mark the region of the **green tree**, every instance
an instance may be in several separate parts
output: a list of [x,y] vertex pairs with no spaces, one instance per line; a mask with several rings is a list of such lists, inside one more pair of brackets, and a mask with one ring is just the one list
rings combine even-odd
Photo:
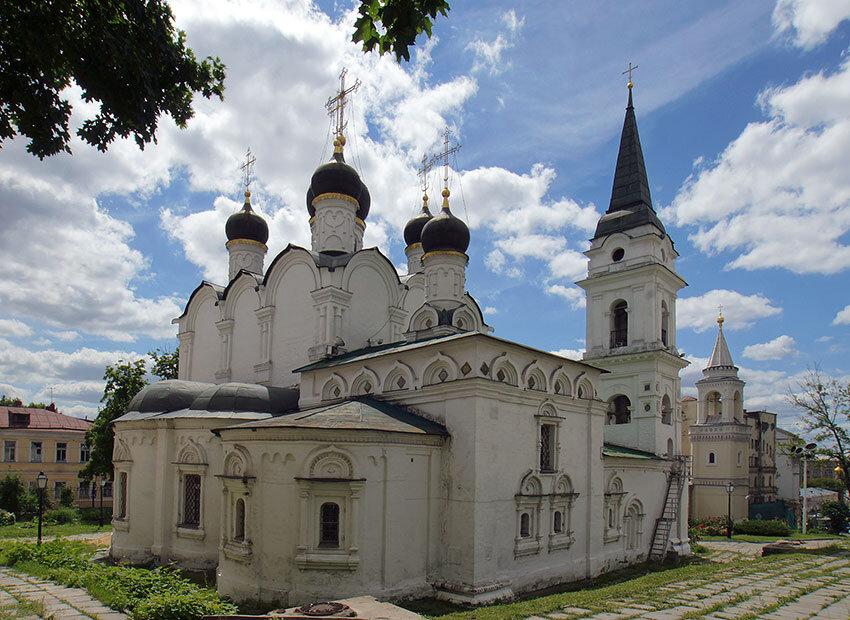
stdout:
[[152,360],[151,373],[162,379],[178,379],[178,371],[179,347],[172,353],[159,348],[148,353]]
[[79,477],[87,482],[98,476],[112,477],[112,459],[114,432],[111,425],[112,421],[124,414],[132,398],[147,384],[145,367],[147,361],[143,358],[133,362],[119,361],[114,365],[107,365],[104,377],[106,384],[101,402],[105,404],[100,409],[91,427],[86,433],[86,442],[90,448],[90,459],[80,472]]
[[0,509],[13,513],[17,516],[20,516],[22,509],[22,499],[26,492],[22,481],[19,475],[6,474],[0,481]]
[[832,478],[820,477],[815,478],[809,478],[806,485],[810,488],[818,488],[831,490],[839,493],[844,492],[845,488],[844,483],[840,480]]
[[394,53],[397,61],[409,61],[409,47],[413,45],[417,36],[424,32],[431,38],[433,21],[439,14],[446,16],[451,7],[446,0],[361,0],[358,18],[355,22],[355,32],[352,38],[353,42],[362,42],[363,52],[369,52],[375,49],[382,55],[387,52]]
[[812,435],[816,442],[820,442],[818,452],[838,461],[841,468],[841,475],[845,488],[850,489],[850,471],[848,471],[848,450],[850,450],[850,434],[845,426],[850,420],[850,384],[844,384],[832,377],[823,376],[818,367],[807,372],[797,386],[796,390],[791,389],[787,401],[798,410],[800,422],[804,430]]
[[820,508],[820,516],[830,518],[830,529],[835,534],[841,533],[845,528],[850,518],[850,509],[843,503],[836,501],[827,501],[822,504]]
[[39,158],[70,151],[69,121],[72,107],[63,91],[74,83],[80,87],[84,102],[96,104],[96,114],[84,121],[76,133],[86,143],[104,152],[115,138],[132,136],[140,148],[155,140],[158,121],[161,114],[168,114],[181,129],[193,115],[192,101],[195,93],[223,98],[225,66],[219,58],[207,58],[199,63],[186,44],[184,32],[174,29],[171,9],[164,0],[0,0],[0,141],[21,134],[29,139],[27,150]]
[[73,507],[75,500],[74,491],[68,486],[66,485],[61,487],[59,494],[58,501],[59,505],[63,507]]

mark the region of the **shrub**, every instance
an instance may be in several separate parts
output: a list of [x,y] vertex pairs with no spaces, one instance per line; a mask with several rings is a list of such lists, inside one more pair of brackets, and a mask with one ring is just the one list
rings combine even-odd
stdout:
[[171,592],[150,596],[142,600],[134,607],[133,616],[134,620],[193,620],[208,615],[228,613],[232,606],[221,601],[217,594],[209,590],[198,590],[190,594],[176,594]]
[[0,509],[20,515],[22,507],[21,506],[22,497],[26,494],[23,483],[18,475],[6,474],[0,481]]
[[6,526],[15,524],[16,520],[14,513],[4,510],[0,509],[0,526]]
[[75,499],[74,493],[72,489],[68,486],[62,486],[60,490],[58,501],[61,507],[69,508],[73,506]]
[[63,507],[53,510],[49,510],[44,513],[43,517],[45,522],[49,523],[62,524],[78,522],[78,513],[74,508]]
[[808,479],[807,484],[808,488],[819,488],[826,489],[841,493],[841,492],[845,491],[845,487],[842,481],[834,478],[817,477]]
[[744,520],[733,525],[733,533],[738,534],[745,534],[769,536],[787,536],[791,534],[791,529],[786,522],[777,520]]
[[692,522],[689,530],[689,534],[692,532],[700,539],[705,536],[720,536],[726,534],[727,525],[727,521],[726,517],[719,516],[704,519],[700,521]]
[[829,526],[832,533],[836,534],[841,533],[845,529],[850,518],[850,508],[841,502],[837,501],[828,501],[821,504],[820,511],[821,515],[830,519]]

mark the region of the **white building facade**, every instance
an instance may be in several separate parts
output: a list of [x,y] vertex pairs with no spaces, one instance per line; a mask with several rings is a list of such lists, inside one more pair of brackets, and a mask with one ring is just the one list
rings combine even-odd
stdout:
[[180,343],[179,379],[147,386],[115,423],[116,504],[112,556],[117,560],[166,563],[217,570],[219,591],[236,599],[288,604],[366,594],[390,598],[430,596],[471,603],[493,601],[655,557],[689,553],[681,446],[679,370],[685,365],[675,348],[675,294],[686,283],[675,273],[675,251],[651,204],[630,91],[611,205],[592,241],[588,277],[579,284],[588,292],[588,354],[579,362],[495,337],[465,287],[469,228],[451,213],[447,187],[439,213],[432,216],[426,202],[404,230],[410,274],[401,277],[380,250],[361,247],[371,199],[356,171],[344,162],[342,135],[336,137],[334,158],[314,172],[306,197],[313,239],[310,249],[291,245],[264,266],[268,228],[247,202],[227,223],[231,281],[225,286],[202,282],[176,321]]

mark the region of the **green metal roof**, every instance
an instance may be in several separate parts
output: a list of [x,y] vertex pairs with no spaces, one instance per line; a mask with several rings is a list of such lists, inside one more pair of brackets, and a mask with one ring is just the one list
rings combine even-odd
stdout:
[[650,460],[661,460],[661,457],[653,453],[608,443],[604,443],[602,451],[604,457],[609,457],[628,458]]

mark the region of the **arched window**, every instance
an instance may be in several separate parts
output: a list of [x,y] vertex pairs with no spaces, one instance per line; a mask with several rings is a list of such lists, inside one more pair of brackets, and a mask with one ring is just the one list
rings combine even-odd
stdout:
[[563,520],[562,513],[559,511],[554,512],[553,531],[555,534],[559,534],[563,532]]
[[[127,472],[120,472],[119,477],[119,502],[118,519],[127,519],[128,478]],[[104,493],[102,489],[100,493]]]
[[626,424],[630,422],[630,410],[631,404],[629,398],[623,395],[619,395],[612,398],[609,403],[608,413],[606,417],[606,424]]
[[239,541],[243,541],[245,537],[245,503],[243,498],[238,498],[235,505],[234,524],[234,540]]
[[338,504],[331,502],[323,503],[320,509],[320,534],[319,547],[339,547],[339,529],[340,521],[339,508]]
[[201,505],[201,477],[197,474],[184,474],[183,497],[183,520],[182,525],[188,527],[197,527],[200,525]]
[[716,456],[714,452],[709,452],[708,457],[708,464],[716,464]]
[[627,303],[622,300],[618,300],[611,306],[611,348],[618,348],[628,346],[628,320]]
[[528,513],[522,513],[520,520],[520,537],[525,538],[530,537],[531,534],[530,529],[530,518]]
[[672,438],[668,438],[667,443],[667,454],[668,458],[673,456],[674,447]]
[[661,419],[662,424],[672,424],[672,409],[671,400],[669,396],[665,394],[662,400]]
[[722,398],[719,392],[713,391],[706,396],[706,417],[718,416],[722,415]]
[[550,472],[555,470],[555,426],[550,424],[544,424],[540,426],[540,470],[544,472]]
[[608,511],[608,528],[614,528],[614,512],[613,508],[609,508]]
[[668,346],[668,335],[669,313],[666,302],[662,301],[661,306],[661,340],[664,347]]
[[742,451],[739,450],[737,453],[737,465],[740,466],[742,465],[742,458],[743,454]]

